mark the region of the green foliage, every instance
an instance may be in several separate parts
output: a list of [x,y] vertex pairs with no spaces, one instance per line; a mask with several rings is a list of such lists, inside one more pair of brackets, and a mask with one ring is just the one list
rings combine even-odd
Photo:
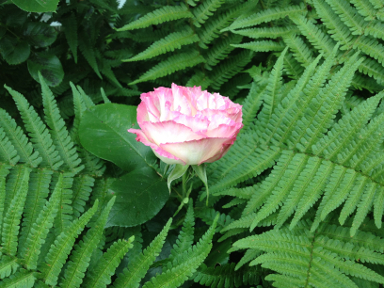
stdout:
[[[1,61],[0,118],[0,287],[187,287],[197,285],[218,287],[381,287],[384,273],[382,218],[384,211],[383,95],[384,81],[384,6],[381,0],[281,0],[126,1],[120,5],[115,0],[17,1],[0,1],[0,57]],[[243,127],[234,144],[223,159],[207,166],[207,177],[210,191],[209,206],[197,200],[205,198],[206,192],[200,181],[194,180],[189,200],[172,220],[168,220],[180,205],[180,185],[176,180],[169,195],[166,185],[167,167],[155,158],[151,149],[137,142],[127,129],[137,128],[136,109],[140,93],[171,84],[198,86],[228,97],[243,105]]]

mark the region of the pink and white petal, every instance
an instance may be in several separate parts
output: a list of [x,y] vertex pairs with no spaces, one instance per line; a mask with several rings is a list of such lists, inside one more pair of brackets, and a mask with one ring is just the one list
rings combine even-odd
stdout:
[[173,121],[166,121],[162,122],[154,122],[156,123],[148,122],[143,122],[140,126],[144,133],[148,138],[151,141],[157,145],[162,143],[177,142],[181,142],[194,140],[198,140],[204,138],[200,134],[193,132],[192,129],[182,124],[177,123]]
[[206,131],[207,138],[208,137],[224,137],[229,138],[236,137],[243,125],[242,123],[233,123],[233,125],[220,124],[220,125],[213,129]]
[[172,87],[171,85],[173,99],[172,104],[172,111],[176,111],[186,115],[192,115],[192,111],[190,103],[190,95],[189,88],[176,85],[176,84],[172,83]]
[[223,150],[223,145],[229,145],[233,143],[234,139],[222,138],[204,138],[204,139],[188,141],[184,142],[176,143],[167,143],[158,145],[163,149],[178,158],[184,162],[188,165],[198,165],[213,157],[220,157],[216,154],[221,154]]
[[181,164],[185,165],[185,163],[181,160],[175,156],[159,147],[159,146],[149,141],[149,140],[142,130],[136,129],[128,129],[128,132],[131,133],[136,134],[136,142],[140,142],[149,147],[150,147],[157,157],[161,159],[164,162],[168,164]]
[[[210,158],[204,161],[205,164],[206,163],[212,163],[222,158],[228,151],[231,146],[232,146],[233,142],[228,144],[223,144],[221,151],[217,153],[217,154]],[[203,163],[203,162],[201,163],[199,163],[199,165]]]
[[182,114],[178,112],[174,111],[171,119],[177,123],[182,124],[190,128],[191,128],[192,131],[197,132],[206,131],[208,128],[210,124],[208,118],[203,116],[197,115],[195,117]]

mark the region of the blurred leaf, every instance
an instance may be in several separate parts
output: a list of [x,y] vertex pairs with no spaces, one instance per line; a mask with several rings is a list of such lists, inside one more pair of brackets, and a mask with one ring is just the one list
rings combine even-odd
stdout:
[[31,12],[44,12],[55,11],[57,7],[59,0],[12,0],[12,2],[20,8],[26,11]]
[[56,39],[58,34],[56,30],[48,24],[47,23],[37,22],[30,22],[27,26],[23,33],[28,42],[33,46],[37,46],[44,47],[51,45]]
[[155,171],[147,167],[135,170],[114,181],[110,188],[116,197],[116,201],[110,213],[106,226],[108,227],[112,226],[129,227],[135,226],[144,223],[152,218],[158,213],[168,200],[169,195],[166,183],[157,175]]
[[60,84],[64,77],[64,72],[60,61],[58,57],[49,53],[45,52],[36,53],[27,60],[28,68],[29,72],[34,79],[39,82],[38,72],[40,71],[46,82],[49,86],[54,87]]
[[109,103],[98,105],[91,108],[85,112],[81,119],[79,131],[80,141],[84,148],[98,157],[111,161],[123,169],[131,171],[138,167],[149,166],[153,167],[153,163],[157,159],[150,148],[135,140],[136,136],[126,131],[130,128],[138,128],[136,121],[136,107],[118,104]]
[[8,64],[13,65],[19,64],[27,60],[30,54],[30,47],[28,43],[26,41],[12,37],[6,35],[6,36],[1,39],[0,42],[0,52],[3,57]]

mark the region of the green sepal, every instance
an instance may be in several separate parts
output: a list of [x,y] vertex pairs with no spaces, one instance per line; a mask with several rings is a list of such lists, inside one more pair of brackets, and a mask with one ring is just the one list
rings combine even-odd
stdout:
[[197,175],[204,184],[206,188],[207,193],[206,204],[208,207],[208,203],[209,193],[208,184],[206,172],[206,167],[203,163],[203,165],[192,165],[192,167]]
[[169,192],[170,195],[171,193],[171,182],[183,176],[187,171],[189,167],[189,165],[186,165],[176,164],[174,168],[167,178],[167,184]]

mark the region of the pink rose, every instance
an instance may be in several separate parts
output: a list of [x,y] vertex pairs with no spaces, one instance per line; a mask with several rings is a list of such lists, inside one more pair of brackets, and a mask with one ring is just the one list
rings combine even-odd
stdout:
[[136,134],[136,140],[152,148],[153,152],[163,161],[168,164],[199,165],[206,162],[211,163],[221,158],[234,142],[239,131],[242,127],[242,106],[231,101],[228,97],[224,97],[217,93],[212,94],[206,91],[201,91],[201,87],[183,87],[172,83],[172,88],[158,87],[155,91],[141,94],[141,102],[137,109],[137,121],[141,129],[129,129],[128,132]]

